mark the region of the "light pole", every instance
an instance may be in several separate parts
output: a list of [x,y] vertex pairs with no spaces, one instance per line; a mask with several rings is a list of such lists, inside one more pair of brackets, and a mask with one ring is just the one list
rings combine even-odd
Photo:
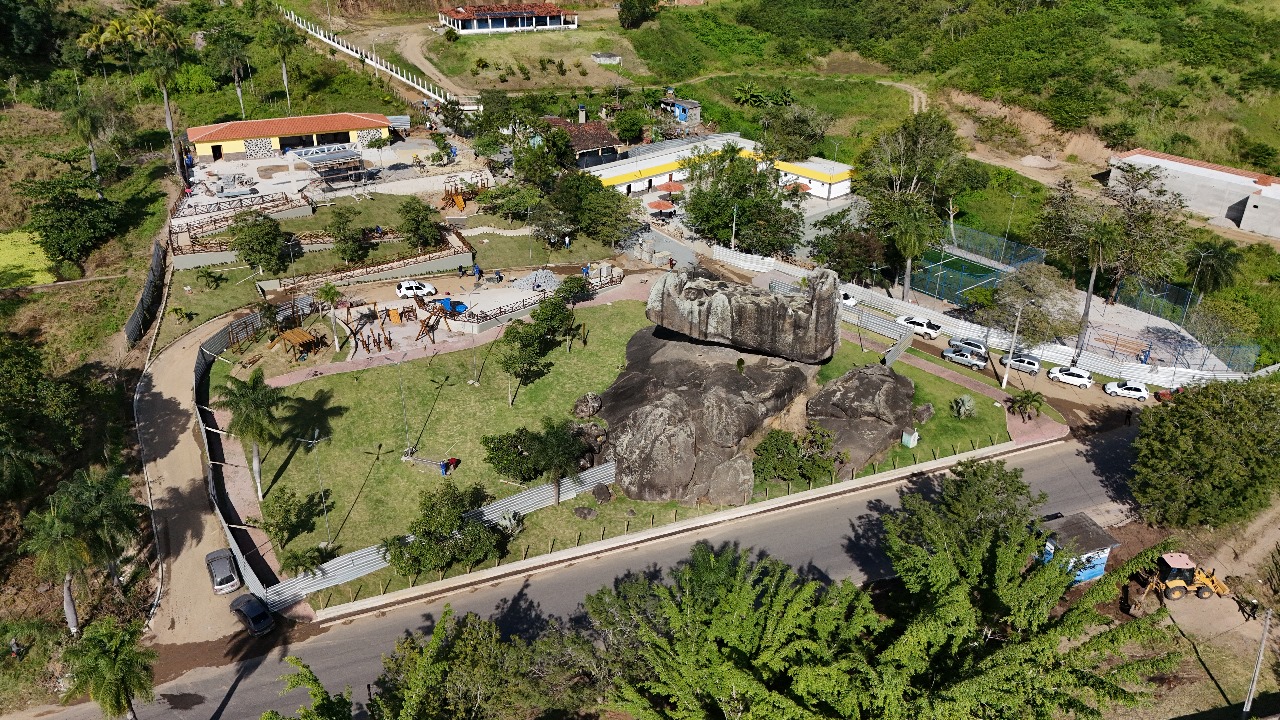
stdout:
[[[326,548],[332,545],[332,537],[329,520],[329,502],[320,472],[318,463],[313,457],[313,465],[315,469],[317,485],[318,485],[325,516],[325,522],[327,541],[324,546]],[[314,450],[316,445],[323,440],[329,439],[329,437],[319,438],[319,428],[313,429],[313,437],[310,441],[304,438],[295,438],[298,442],[308,445],[308,450]]]
[[1184,306],[1184,311],[1181,324],[1185,324],[1186,317],[1188,313],[1191,300],[1194,296],[1196,285],[1198,281],[1198,277],[1203,265],[1204,258],[1213,254],[1212,249],[1199,251],[1200,259],[1197,266],[1197,270],[1193,278],[1193,284]]
[[737,207],[736,203],[733,207],[733,215],[731,231],[731,249],[736,250],[736,223]]
[[[473,336],[471,350],[472,348],[471,359],[471,371],[472,378],[467,381],[467,385],[479,386],[476,364],[476,357],[478,341],[479,328],[477,323],[476,332]],[[466,302],[468,313],[474,313],[475,308],[471,303],[471,296],[480,288],[475,288],[466,295]]]
[[1005,371],[1001,383],[1001,389],[1006,388],[1012,365],[1012,356],[1016,352],[1018,331],[1020,327],[1020,321],[1023,310],[1029,305],[1036,305],[1035,300],[1028,300],[1027,302],[1019,306],[1015,318],[1015,323],[1009,353],[1005,365]]
[[1005,256],[1007,249],[1008,236],[1011,230],[1011,224],[1017,200],[1024,195],[1022,193],[1010,192],[1012,200],[1005,233],[1004,234],[1000,262],[1007,264],[1005,261]]

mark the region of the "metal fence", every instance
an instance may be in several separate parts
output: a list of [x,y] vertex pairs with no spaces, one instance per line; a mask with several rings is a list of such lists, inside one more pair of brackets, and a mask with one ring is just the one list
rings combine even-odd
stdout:
[[[1000,264],[1018,268],[1024,264],[1044,262],[1045,251],[960,225],[955,225],[954,245],[961,250],[990,259]],[[947,241],[951,240],[948,233]]]
[[155,317],[157,302],[162,294],[167,266],[167,250],[161,243],[155,243],[149,268],[137,305],[125,324],[124,331],[130,349],[143,337],[147,328]]
[[[980,287],[994,288],[1004,274],[994,268],[985,273],[969,272],[948,266],[945,259],[941,262],[919,265],[913,272],[911,276],[912,289],[959,306],[969,304],[964,294],[969,290]],[[971,267],[982,267],[975,262]]]

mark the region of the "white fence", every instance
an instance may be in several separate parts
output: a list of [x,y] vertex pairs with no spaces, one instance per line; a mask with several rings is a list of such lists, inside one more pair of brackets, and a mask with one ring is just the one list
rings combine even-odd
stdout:
[[369,51],[354,45],[333,33],[296,15],[293,11],[277,6],[282,15],[311,36],[331,47],[387,73],[405,84],[438,102],[457,101],[463,110],[474,111],[482,109],[478,104],[478,99],[473,96],[458,96],[451,93],[420,76],[407,73]]
[[[1217,380],[1239,380],[1273,373],[1280,369],[1279,364],[1251,373],[1210,371],[1126,362],[1085,351],[1073,365],[1094,373],[1166,387],[1197,384]],[[926,318],[942,325],[942,333],[955,337],[971,337],[984,340],[991,348],[1003,351],[1011,350],[1012,336],[1004,331],[951,317],[942,312],[894,299],[878,289],[869,289],[847,283],[840,286],[840,291],[859,301],[859,307],[872,308],[892,316],[909,315]],[[712,254],[713,259],[754,272],[777,271],[802,277],[807,271],[780,260],[743,253],[716,246]],[[899,332],[892,332],[885,325],[892,322],[873,313],[844,311],[842,316],[845,320],[891,338],[900,338]],[[1075,349],[1057,344],[1042,344],[1029,350],[1044,361],[1061,365],[1071,365]]]

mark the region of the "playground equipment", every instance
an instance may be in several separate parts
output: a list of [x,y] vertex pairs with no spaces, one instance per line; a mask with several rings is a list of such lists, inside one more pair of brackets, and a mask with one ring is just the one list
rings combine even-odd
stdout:
[[449,176],[446,181],[441,209],[454,207],[458,211],[464,211],[467,201],[475,199],[477,195],[489,188],[488,182],[481,174],[477,173],[472,176],[470,181],[462,180],[456,175]]

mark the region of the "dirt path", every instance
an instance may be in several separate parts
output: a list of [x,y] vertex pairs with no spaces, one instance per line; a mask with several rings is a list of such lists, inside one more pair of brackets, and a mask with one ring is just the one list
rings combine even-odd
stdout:
[[908,93],[911,97],[911,113],[919,113],[927,109],[929,102],[927,93],[918,87],[906,83],[883,80],[876,80],[878,84],[895,87]]

